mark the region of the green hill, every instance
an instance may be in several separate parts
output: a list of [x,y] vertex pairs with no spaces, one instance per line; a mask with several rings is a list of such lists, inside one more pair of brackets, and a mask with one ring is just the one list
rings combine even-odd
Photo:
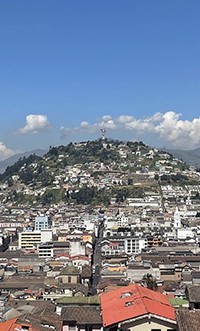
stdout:
[[1,199],[5,202],[9,201],[13,203],[48,204],[62,202],[68,203],[93,204],[108,204],[111,198],[115,198],[118,203],[124,201],[129,197],[143,197],[145,190],[152,190],[159,191],[159,185],[157,181],[169,183],[177,183],[188,180],[187,176],[182,172],[188,168],[185,163],[174,159],[172,155],[166,152],[147,146],[141,142],[126,142],[114,140],[100,139],[99,140],[76,143],[71,143],[65,146],[51,147],[45,155],[39,156],[32,154],[27,157],[24,156],[12,165],[7,167],[4,173],[0,175],[1,193]]

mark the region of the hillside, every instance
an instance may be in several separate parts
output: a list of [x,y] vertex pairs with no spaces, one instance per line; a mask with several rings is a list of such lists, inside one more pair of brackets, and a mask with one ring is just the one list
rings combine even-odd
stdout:
[[27,157],[20,158],[16,163],[6,168],[6,171],[0,175],[1,193],[1,201],[6,202],[36,204],[41,203],[42,205],[61,202],[67,203],[100,204],[108,204],[112,198],[119,202],[126,200],[129,197],[143,197],[145,191],[152,190],[159,191],[159,182],[174,183],[188,181],[187,172],[189,168],[185,163],[174,159],[172,155],[163,151],[147,146],[141,142],[126,142],[100,139],[100,140],[77,143],[71,143],[66,146],[51,147],[47,153],[43,156],[38,156],[34,154]]
[[175,157],[183,161],[196,167],[200,167],[200,148],[197,148],[193,150],[180,150],[166,149],[166,151],[170,153]]
[[43,156],[47,151],[46,150],[36,149],[37,150],[29,151],[22,153],[16,154],[2,161],[0,161],[0,174],[1,174],[5,171],[7,167],[12,165],[17,162],[20,158],[27,157],[32,154],[35,154],[39,156]]

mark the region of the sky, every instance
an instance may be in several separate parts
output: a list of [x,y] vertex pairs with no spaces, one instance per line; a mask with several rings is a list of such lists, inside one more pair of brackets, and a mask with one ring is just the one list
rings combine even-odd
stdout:
[[106,137],[121,140],[140,140],[152,146],[185,149],[192,149],[200,147],[200,23],[199,17],[200,7],[199,0],[54,0],[0,0],[0,161],[21,151],[30,151],[37,148],[46,149],[50,146],[65,145],[71,141],[85,141],[101,137],[101,129],[106,129]]

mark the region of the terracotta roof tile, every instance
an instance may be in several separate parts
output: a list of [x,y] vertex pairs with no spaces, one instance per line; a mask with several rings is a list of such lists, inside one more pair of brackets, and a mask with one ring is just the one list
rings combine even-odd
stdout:
[[103,321],[104,326],[110,325],[126,320],[148,314],[156,315],[171,320],[175,321],[175,317],[174,308],[170,304],[167,299],[165,295],[156,292],[148,289],[137,284],[134,284],[127,286],[101,295],[101,302]]
[[23,323],[24,324],[18,323],[17,324],[17,319],[15,319],[17,318],[13,319],[0,323],[0,330],[3,331],[16,331],[17,329],[21,329],[23,324],[24,325],[31,327],[29,329],[29,331],[39,331],[39,329],[36,329],[31,326],[31,324]]

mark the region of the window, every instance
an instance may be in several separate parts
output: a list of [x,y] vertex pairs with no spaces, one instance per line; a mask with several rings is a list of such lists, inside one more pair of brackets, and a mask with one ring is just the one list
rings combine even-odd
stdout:
[[131,296],[132,294],[132,292],[125,292],[121,294],[121,298],[125,298]]
[[69,322],[68,327],[69,327],[68,330],[71,331],[76,331],[77,330],[76,323],[74,322]]
[[68,276],[68,283],[71,283],[71,276]]
[[86,325],[85,327],[85,331],[92,331],[92,325]]
[[125,307],[131,306],[135,304],[133,301],[130,301],[125,303]]
[[161,331],[161,329],[151,329],[151,331]]

